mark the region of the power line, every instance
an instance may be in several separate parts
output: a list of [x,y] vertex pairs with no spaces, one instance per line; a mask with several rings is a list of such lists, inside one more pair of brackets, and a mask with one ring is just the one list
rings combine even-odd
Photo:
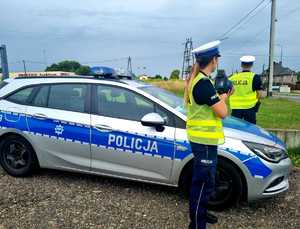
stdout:
[[222,39],[225,37],[231,32],[236,29],[236,27],[240,26],[247,18],[261,6],[266,0],[262,0],[262,1],[258,3],[259,4],[255,6],[257,7],[255,7],[250,11],[236,23],[233,26],[220,36],[221,40]]
[[256,33],[253,37],[253,38],[250,39],[245,41],[244,43],[243,41],[244,46],[246,43],[246,45],[256,42],[254,41],[258,41],[258,38],[262,35],[264,35],[264,31],[265,32],[269,29],[269,25],[268,25],[264,27]]
[[[258,39],[262,34],[263,36],[265,31],[266,33],[269,28],[269,25],[268,25],[264,27],[255,34],[252,39],[247,40],[244,44],[245,45],[253,43],[258,40]],[[282,18],[286,19],[287,17],[292,15],[299,10],[300,10],[300,6],[298,7],[297,7],[289,11],[285,14],[279,17]],[[294,55],[290,55],[288,56],[284,56],[282,57],[289,58],[299,58],[300,56]],[[268,6],[270,2],[266,5],[267,6]],[[267,55],[264,56],[267,57]],[[260,55],[255,55],[258,56]]]
[[[264,10],[270,5],[271,1],[268,1],[270,2],[266,2],[268,3],[266,4],[262,7],[254,14],[249,18],[248,19],[244,24],[247,24],[248,23],[260,13]],[[241,24],[238,28],[237,26],[237,30],[236,28],[235,31],[240,30],[238,29],[242,28],[242,26]]]
[[[176,55],[180,55],[182,53],[178,52],[169,52],[171,53],[166,53],[159,55],[140,56],[131,56],[132,59],[137,60],[152,59],[163,58]],[[128,57],[122,57],[120,58],[113,59],[101,60],[96,61],[98,60],[86,61],[80,63],[82,64],[95,64],[106,63],[122,61],[127,61],[128,59]]]
[[[245,54],[246,53],[222,53],[222,57],[230,57],[241,56]],[[266,54],[257,53],[253,53],[251,54],[257,57],[267,57],[270,55]],[[288,58],[300,58],[300,55],[284,55],[281,57]],[[275,57],[279,57],[282,55],[275,55]]]
[[[269,29],[269,25],[268,25],[264,27],[256,33],[254,34],[252,38],[247,40],[243,42],[243,46],[245,46],[252,43],[256,42],[260,36],[265,34],[265,32]],[[265,5],[258,10],[258,11],[249,18],[248,19],[245,23],[246,24],[250,22],[253,18],[264,10],[270,5],[271,1],[268,1]],[[241,25],[234,31],[236,31],[242,27],[242,25]],[[259,56],[258,54],[257,56]]]
[[289,11],[285,14],[280,17],[282,17],[286,18],[292,15],[298,11],[299,9],[300,11],[300,6],[297,7]]
[[45,65],[45,62],[39,61],[25,60],[27,63],[38,64]]
[[108,59],[104,60],[100,60],[96,61],[98,60],[86,61],[82,62],[82,64],[92,64],[92,63],[96,64],[101,63],[114,62],[126,60],[129,58],[127,57],[120,57],[122,58]]

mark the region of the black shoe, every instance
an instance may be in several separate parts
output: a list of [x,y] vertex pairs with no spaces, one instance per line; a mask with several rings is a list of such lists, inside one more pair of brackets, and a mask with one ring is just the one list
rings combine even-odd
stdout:
[[212,224],[216,224],[218,222],[218,218],[214,215],[210,213],[207,213],[206,215],[206,219],[207,223]]

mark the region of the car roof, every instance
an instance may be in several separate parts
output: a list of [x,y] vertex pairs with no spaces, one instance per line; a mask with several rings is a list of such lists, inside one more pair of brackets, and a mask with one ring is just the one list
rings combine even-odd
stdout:
[[33,85],[47,84],[58,83],[90,83],[92,84],[101,83],[109,85],[121,86],[135,90],[136,91],[137,89],[140,93],[149,98],[150,97],[154,101],[164,107],[168,110],[185,120],[185,116],[178,111],[161,101],[157,98],[146,92],[140,89],[147,87],[155,87],[155,86],[144,82],[139,80],[126,79],[96,78],[92,76],[68,76],[58,77],[50,76],[52,77],[46,76],[48,77],[21,77],[12,79],[10,78],[3,81],[9,83],[0,89],[0,99],[11,93],[21,88]]
[[68,83],[72,82],[75,83],[90,83],[92,84],[101,82],[102,83],[114,85],[122,85],[126,84],[130,87],[137,88],[141,87],[150,86],[150,85],[141,81],[128,79],[111,78],[107,78],[101,77],[98,78],[94,76],[65,76],[61,77],[57,76],[48,76],[44,77],[18,77],[13,79],[11,78],[4,80],[4,81],[8,83],[5,87],[0,90],[0,97],[4,96],[9,93],[19,88],[20,88],[32,85],[44,84],[51,83]]

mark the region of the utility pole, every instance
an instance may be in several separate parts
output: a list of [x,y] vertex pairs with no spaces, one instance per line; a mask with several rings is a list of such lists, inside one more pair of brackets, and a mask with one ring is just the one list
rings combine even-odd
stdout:
[[185,44],[185,48],[184,52],[183,63],[181,75],[181,78],[184,80],[188,78],[192,68],[192,66],[194,63],[194,58],[192,54],[193,45],[192,40],[192,38],[187,38]]
[[8,65],[7,56],[6,47],[5,45],[1,45],[0,50],[1,63],[2,73],[2,80],[9,78],[9,72]]
[[47,77],[47,64],[46,51],[47,50],[43,49],[43,56],[45,67],[45,74]]
[[131,58],[129,55],[128,59],[127,68],[127,73],[132,74],[132,69]]
[[283,49],[282,45],[279,45],[281,49],[280,60],[281,65],[282,65],[283,59]]
[[[262,67],[262,71],[261,78],[263,82],[264,87],[266,85],[264,84],[268,81],[267,78],[267,72],[265,72],[265,62]],[[265,81],[263,80],[266,79]]]
[[276,14],[276,0],[272,0],[271,15],[271,20],[270,35],[269,54],[269,69],[268,86],[267,96],[272,96],[273,77],[274,73],[274,50],[275,32]]
[[25,60],[22,60],[23,64],[23,65],[25,76],[27,76],[26,64]]

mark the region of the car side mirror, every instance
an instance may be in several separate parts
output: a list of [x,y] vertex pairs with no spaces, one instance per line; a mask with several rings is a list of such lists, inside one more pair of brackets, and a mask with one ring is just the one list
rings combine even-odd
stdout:
[[149,113],[142,117],[141,122],[143,126],[146,126],[155,127],[157,131],[161,131],[160,132],[164,130],[165,120],[157,113]]

